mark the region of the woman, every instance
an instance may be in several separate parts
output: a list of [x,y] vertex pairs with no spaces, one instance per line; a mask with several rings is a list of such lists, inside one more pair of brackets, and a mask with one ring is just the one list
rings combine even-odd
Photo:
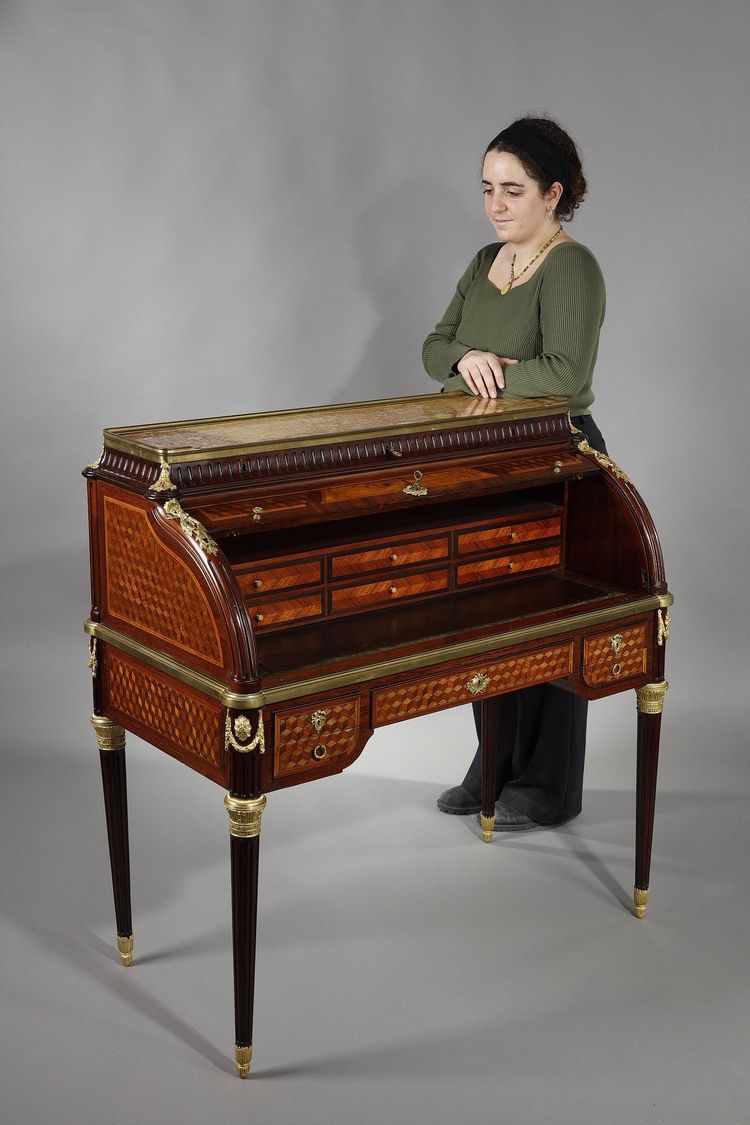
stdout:
[[[514,122],[491,142],[484,156],[482,178],[486,214],[500,240],[482,248],[469,265],[445,314],[423,345],[423,361],[428,374],[448,389],[493,398],[504,391],[523,398],[559,394],[569,397],[572,421],[594,448],[606,453],[603,439],[588,410],[593,402],[592,378],[606,302],[602,274],[591,252],[564,233],[561,223],[570,219],[587,192],[577,148],[567,133],[552,119],[527,117]],[[503,695],[501,735],[496,751],[495,831],[516,831],[560,824],[580,814],[585,744],[587,701],[571,692],[546,684]],[[478,750],[461,784],[443,792],[436,803],[443,812],[464,815],[481,812],[481,756]],[[474,703],[477,730],[482,707]]]

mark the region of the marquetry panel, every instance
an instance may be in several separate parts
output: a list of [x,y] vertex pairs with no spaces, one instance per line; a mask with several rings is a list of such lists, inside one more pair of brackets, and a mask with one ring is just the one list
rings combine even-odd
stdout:
[[378,689],[373,693],[373,726],[378,726],[499,694],[515,689],[568,676],[572,669],[572,641],[504,660],[478,663],[458,673],[424,678],[388,688]]
[[457,538],[458,553],[463,554],[485,551],[499,546],[504,547],[532,540],[548,538],[559,536],[561,532],[561,517],[556,517],[509,524],[468,532],[458,533]]
[[274,754],[274,776],[279,777],[298,772],[307,772],[316,768],[325,769],[333,762],[349,757],[356,749],[358,733],[357,728],[344,731],[322,733],[314,741],[307,740],[296,742],[292,741],[276,744]]
[[374,570],[384,569],[393,570],[416,563],[445,559],[449,554],[448,535],[438,538],[407,542],[397,541],[372,549],[336,555],[331,559],[331,571],[333,578]]
[[346,731],[357,726],[359,718],[359,697],[354,697],[349,699],[325,703],[318,705],[313,701],[302,707],[283,712],[278,712],[275,716],[274,737],[275,745],[279,746],[288,741],[303,742],[310,746],[321,740],[325,741],[331,733]]
[[322,559],[311,559],[273,567],[257,567],[237,573],[238,584],[242,592],[247,595],[256,595],[260,593],[269,593],[297,587],[319,584],[322,580]]
[[646,626],[641,625],[618,631],[612,631],[585,639],[583,647],[583,679],[591,687],[645,674],[648,656]]
[[331,595],[331,605],[333,613],[393,603],[405,598],[442,590],[447,590],[449,585],[449,575],[447,569],[418,574],[406,575],[395,575],[389,580],[368,583],[351,587],[334,589]]
[[223,663],[221,642],[216,622],[206,595],[188,565],[156,536],[145,510],[110,496],[104,496],[106,613],[220,667]]
[[542,550],[523,552],[463,564],[457,567],[457,583],[462,585],[504,575],[536,570],[559,565],[560,559],[560,547],[552,547]]
[[212,776],[221,777],[224,768],[223,727],[224,710],[220,704],[209,699],[199,700],[180,685],[167,681],[157,673],[136,666],[113,650],[109,650],[106,664],[108,675],[108,701],[121,715],[131,718],[149,731],[173,744],[185,754],[210,764]]
[[295,622],[321,616],[323,611],[322,594],[318,593],[300,597],[272,602],[259,602],[248,605],[248,611],[254,628],[263,629],[272,626]]

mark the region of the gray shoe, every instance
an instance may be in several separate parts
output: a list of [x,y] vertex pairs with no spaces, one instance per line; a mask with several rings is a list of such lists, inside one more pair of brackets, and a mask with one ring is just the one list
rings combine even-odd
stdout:
[[492,831],[524,831],[544,826],[511,808],[499,799],[495,804],[495,822]]
[[462,784],[444,791],[437,799],[437,808],[445,813],[459,815],[469,815],[479,813],[481,809],[481,801],[474,797]]

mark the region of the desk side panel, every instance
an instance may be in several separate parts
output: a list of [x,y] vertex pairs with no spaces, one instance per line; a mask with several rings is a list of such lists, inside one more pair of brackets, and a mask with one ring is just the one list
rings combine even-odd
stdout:
[[146,645],[242,690],[252,690],[256,682],[254,643],[242,596],[223,554],[218,549],[211,558],[189,537],[178,520],[170,519],[160,505],[116,486],[98,482],[95,486],[92,550],[95,619],[118,629]]
[[229,757],[224,748],[224,727],[226,712],[221,703],[208,698],[186,685],[106,644],[101,644],[99,664],[101,703],[104,714],[130,731],[225,788],[229,787]]

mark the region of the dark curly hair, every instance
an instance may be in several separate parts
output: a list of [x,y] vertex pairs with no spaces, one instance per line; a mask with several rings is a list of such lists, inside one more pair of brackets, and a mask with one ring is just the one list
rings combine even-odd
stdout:
[[[587,187],[578,150],[571,136],[552,118],[527,116],[517,120],[513,125],[522,125],[537,133],[552,148],[567,171],[567,183],[563,183],[563,192],[554,211],[559,221],[569,221],[585,196]],[[514,143],[505,141],[501,132],[486,148],[485,156],[492,151],[506,151],[518,158],[526,171],[538,185],[541,193],[545,194],[554,182],[536,160]]]

